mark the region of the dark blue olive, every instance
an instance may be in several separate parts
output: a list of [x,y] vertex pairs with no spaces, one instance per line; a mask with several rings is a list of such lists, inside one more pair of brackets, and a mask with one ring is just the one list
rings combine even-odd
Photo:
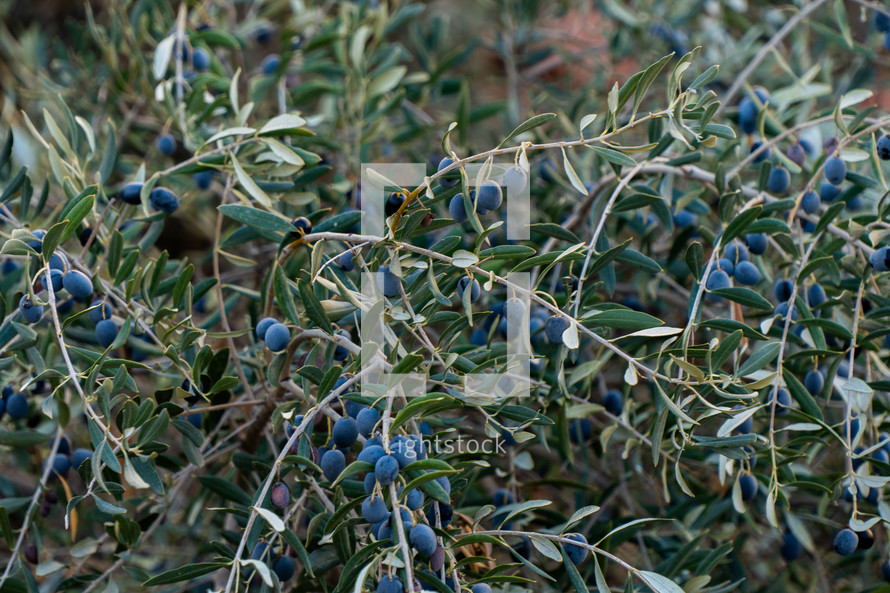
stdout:
[[847,169],[844,161],[837,157],[830,157],[825,161],[824,168],[824,175],[827,181],[833,185],[838,186],[844,181]]
[[[788,313],[789,309],[789,302],[786,301],[779,304],[775,309],[774,313],[783,319]],[[792,320],[797,320],[799,314],[795,306],[792,310]]]
[[382,446],[375,444],[368,445],[369,441],[366,442],[364,447],[357,457],[357,460],[369,463],[374,466],[378,460],[386,454]]
[[269,544],[265,542],[258,542],[254,547],[251,554],[251,559],[256,560],[262,560],[264,561],[269,559],[270,553]]
[[273,33],[272,29],[266,25],[262,25],[253,31],[253,37],[256,42],[261,44],[266,43],[271,40]]
[[771,169],[767,182],[767,190],[772,193],[777,194],[784,193],[789,188],[791,180],[790,174],[788,170],[780,165],[779,165]]
[[[746,420],[741,423],[734,431],[738,434],[750,434],[753,430],[753,419],[749,416]],[[744,406],[740,404],[733,406],[733,410],[743,410]]]
[[743,132],[747,134],[753,134],[756,129],[756,123],[758,112],[757,104],[751,98],[746,96],[739,102],[739,124]]
[[[335,360],[340,361],[345,360],[348,356],[350,351],[347,347],[343,346],[338,343],[334,350],[333,357]],[[351,339],[351,338],[348,332],[342,329],[338,329],[334,334],[343,338],[347,341]]]
[[[371,436],[374,428],[380,420],[380,414],[376,409],[368,407],[359,412],[356,419],[356,423],[360,434],[366,438]],[[379,452],[383,453],[383,449],[381,447]],[[372,462],[376,464],[376,459]]]
[[264,340],[267,330],[273,325],[279,321],[272,317],[266,317],[258,322],[255,328],[255,332],[257,339]]
[[107,319],[97,322],[95,329],[95,335],[98,343],[104,348],[111,346],[118,334],[118,328],[114,321]]
[[787,149],[786,154],[789,160],[790,160],[799,166],[803,166],[806,156],[806,152],[803,146],[798,142],[793,144]]
[[818,307],[827,301],[827,296],[820,284],[814,283],[809,288],[807,292],[807,299],[808,305],[812,308]]
[[77,270],[71,270],[63,276],[63,287],[70,293],[73,298],[82,299],[89,297],[93,291],[93,286],[89,277],[85,274]]
[[66,299],[60,302],[56,300],[56,311],[58,311],[60,315],[66,315],[71,312],[74,307],[74,299]]
[[62,454],[56,454],[52,461],[52,472],[61,477],[66,477],[71,466],[70,461],[66,455]]
[[399,471],[399,464],[395,457],[387,455],[378,460],[375,465],[375,473],[377,481],[382,485],[387,485],[393,483],[397,478]]
[[70,461],[71,467],[76,470],[80,467],[82,463],[92,458],[92,451],[82,448],[77,448],[71,453],[70,457]]
[[415,488],[409,491],[405,498],[405,502],[409,509],[413,511],[416,511],[423,507],[424,499],[424,495],[420,490]]
[[738,479],[740,487],[742,500],[748,502],[754,499],[757,493],[758,487],[756,478],[750,474],[746,473],[740,475]]
[[859,542],[859,538],[856,533],[849,529],[843,529],[836,534],[833,544],[835,551],[840,555],[845,556],[849,555],[856,551]]
[[751,258],[748,249],[743,245],[735,240],[725,247],[724,256],[726,258],[735,266],[742,261],[747,261]]
[[820,199],[818,195],[814,191],[810,190],[805,193],[801,200],[801,207],[807,214],[814,214],[819,211]]
[[437,543],[435,533],[428,525],[422,524],[417,524],[411,528],[409,535],[409,539],[412,546],[421,554],[425,556],[431,556],[437,547]]
[[468,218],[463,200],[463,194],[457,194],[452,197],[449,203],[449,211],[450,215],[455,222],[460,223],[465,222]]
[[345,457],[342,451],[335,449],[324,452],[320,460],[320,467],[326,479],[332,482],[336,480],[338,476],[342,473],[346,466]]
[[312,225],[308,218],[304,217],[297,217],[292,221],[292,225],[296,230],[299,235],[303,235],[307,234],[311,231]]
[[563,333],[569,328],[569,321],[563,317],[557,316],[552,316],[545,322],[545,334],[550,342],[556,344],[563,344]]
[[869,262],[876,272],[884,272],[890,270],[890,247],[884,246],[874,251],[869,257]]
[[213,171],[208,169],[209,170],[204,170],[194,174],[193,179],[197,187],[202,190],[205,190],[209,188],[212,182],[213,176]]
[[507,323],[514,326],[520,326],[525,316],[526,308],[523,301],[516,297],[512,297],[506,301],[504,308],[504,313]]
[[44,306],[32,304],[29,295],[25,294],[20,300],[19,307],[22,317],[27,323],[35,323],[40,320],[44,311]]
[[778,390],[774,390],[774,398],[776,401],[776,415],[782,416],[787,414],[791,405],[792,400],[789,391],[783,388],[779,388]]
[[400,295],[401,282],[400,278],[391,272],[388,266],[383,266],[377,270],[377,286],[387,298],[394,298]]
[[354,419],[346,417],[340,417],[334,424],[331,434],[332,441],[338,448],[347,449],[355,442],[358,436],[358,429]]
[[378,523],[386,519],[388,512],[387,507],[383,498],[379,496],[372,496],[367,498],[362,502],[361,511],[363,518],[370,523]]
[[208,69],[211,62],[211,58],[209,53],[206,49],[198,47],[200,48],[196,48],[192,56],[192,64],[196,71],[203,71]]
[[[61,454],[70,456],[71,447],[71,443],[69,437],[63,433],[58,441],[58,445],[56,449],[56,452]],[[52,445],[51,446],[55,445],[55,442],[57,439],[53,439]]]
[[[472,278],[472,286],[470,294],[470,302],[475,303],[479,299],[481,292],[481,288],[479,282]],[[463,296],[468,284],[470,283],[470,278],[466,276],[460,277],[457,287],[458,296],[462,302],[463,300]]]
[[[757,153],[752,160],[752,163],[757,164],[766,160],[770,158],[771,154],[771,149],[768,147]],[[764,144],[760,141],[756,141],[752,143],[748,154],[753,154]]]
[[56,252],[49,258],[48,265],[51,270],[56,270],[60,271],[64,273],[68,271],[69,267],[69,262],[67,258],[64,254],[60,252]]
[[[460,176],[458,175],[453,178],[441,177],[437,180],[442,187],[448,188],[453,187],[459,183],[460,183]],[[437,173],[454,164],[452,158],[445,157],[440,162],[437,168]],[[455,169],[447,173],[448,177],[458,174],[459,170]]]
[[6,259],[0,266],[0,275],[6,276],[11,274],[21,268],[17,261],[10,259]]
[[482,210],[489,211],[497,209],[502,203],[503,198],[501,188],[496,182],[489,180],[482,183],[477,190],[476,199],[477,210]]
[[168,133],[163,135],[158,138],[157,142],[157,146],[160,152],[165,155],[170,156],[175,152],[176,148],[176,141],[172,135]]
[[779,302],[790,300],[794,287],[794,283],[788,279],[781,279],[776,281],[773,291],[776,298]]
[[373,492],[373,490],[376,484],[376,476],[373,472],[369,472],[365,477],[363,483],[364,492],[369,495]]
[[732,275],[734,271],[734,263],[729,259],[724,257],[717,260],[717,269],[722,270],[728,275]]
[[877,139],[876,145],[876,151],[878,155],[881,160],[890,160],[890,135],[884,134]]
[[346,251],[337,256],[335,263],[344,271],[348,272],[354,270],[355,266],[354,261],[354,255],[352,251]]
[[92,323],[97,324],[103,320],[109,319],[113,313],[111,304],[104,298],[94,299],[90,305],[90,309],[88,312],[88,318]]
[[[376,593],[404,593],[404,587],[396,575],[383,575],[376,588]],[[389,535],[382,537],[378,534],[377,539],[389,539]]]
[[274,561],[271,568],[278,578],[280,582],[284,583],[294,576],[295,572],[295,564],[293,559],[288,556],[281,556]]
[[546,158],[541,161],[538,169],[538,173],[542,180],[547,183],[553,183],[556,179],[556,174],[557,168],[554,162],[550,158]]
[[824,386],[824,375],[817,369],[811,369],[806,375],[804,381],[804,386],[809,393],[814,396],[821,394]]
[[280,62],[280,57],[276,54],[270,54],[263,59],[261,63],[261,69],[264,74],[269,75],[274,74],[277,70],[279,66]]
[[565,551],[572,563],[577,565],[582,563],[588,555],[587,540],[582,534],[575,533],[565,534],[565,538],[579,543],[584,545],[575,545],[568,543],[564,543],[562,544]]
[[751,253],[758,255],[765,253],[768,246],[768,238],[766,233],[751,233],[746,235],[745,236],[745,242]]
[[576,444],[580,444],[586,442],[592,435],[592,425],[589,419],[574,419],[569,426],[569,436],[571,441]]
[[58,269],[50,270],[50,275],[52,288],[54,293],[57,293],[62,290],[64,286],[63,284],[64,272]]
[[620,391],[613,389],[606,392],[604,397],[603,404],[606,410],[614,416],[620,416],[623,410],[623,397]]
[[492,498],[492,502],[495,507],[499,507],[504,506],[515,503],[515,498],[508,490],[501,488],[496,491]]
[[175,194],[169,189],[160,187],[156,187],[151,192],[149,196],[149,201],[152,207],[156,210],[171,213],[179,208],[179,201]]
[[279,509],[285,509],[290,501],[290,492],[288,486],[282,482],[278,482],[270,489],[270,500],[275,507]]
[[826,182],[820,185],[820,197],[821,201],[826,203],[833,202],[837,197],[840,193],[840,188],[830,183]]
[[697,224],[698,218],[695,214],[686,209],[682,209],[673,215],[673,221],[676,226],[682,228],[688,227]]
[[800,542],[792,532],[788,531],[783,536],[782,544],[780,550],[780,554],[786,562],[790,562],[799,557],[802,551],[802,547]]
[[47,231],[40,229],[30,232],[37,238],[34,240],[26,241],[26,244],[39,253],[42,247],[42,240]]
[[28,407],[27,400],[23,394],[19,393],[14,393],[6,398],[6,413],[14,420],[18,420],[22,419],[27,415]]
[[391,454],[396,460],[401,468],[405,467],[410,464],[419,459],[415,446],[415,442],[402,435],[399,435],[391,440],[390,445]]
[[[191,425],[200,430],[203,425],[203,414],[199,413],[191,413],[185,418]],[[193,407],[189,409],[195,409]]]
[[751,286],[758,284],[761,279],[761,274],[757,267],[752,263],[748,261],[743,261],[736,266],[734,272],[734,278],[741,284]]
[[290,330],[283,324],[276,322],[267,329],[264,336],[264,340],[268,348],[273,352],[281,352],[286,348],[290,340]]
[[516,166],[513,166],[504,173],[503,179],[509,195],[513,195],[518,194],[524,190],[527,185],[527,176],[524,170]]

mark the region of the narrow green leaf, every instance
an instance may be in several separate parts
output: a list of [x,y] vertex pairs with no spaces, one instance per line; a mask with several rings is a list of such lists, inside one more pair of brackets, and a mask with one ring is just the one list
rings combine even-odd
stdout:
[[61,238],[62,243],[69,238],[76,232],[80,231],[80,225],[83,219],[92,211],[95,200],[95,196],[89,195],[77,203],[67,214],[68,223]]
[[502,147],[511,139],[525,132],[540,126],[548,122],[556,117],[556,113],[544,113],[532,117],[527,120],[515,128],[497,147],[498,148]]
[[298,287],[302,302],[304,306],[306,314],[313,323],[318,327],[329,333],[333,333],[333,328],[320,302],[314,293],[311,285],[301,278],[298,283]]
[[220,212],[224,215],[248,226],[265,230],[280,232],[290,232],[295,230],[291,222],[283,216],[241,204],[227,204],[219,207]]
[[775,361],[779,350],[781,346],[779,342],[770,342],[757,350],[751,355],[739,369],[737,376],[742,377],[753,373],[763,368],[768,364]]
[[116,129],[110,118],[106,125],[106,142],[100,168],[100,176],[102,184],[106,184],[112,172],[113,172],[117,157],[117,152]]
[[58,246],[62,241],[62,236],[65,230],[67,222],[63,221],[55,224],[48,230],[41,243],[41,249],[44,259],[48,261]]
[[771,303],[758,293],[748,288],[742,287],[729,287],[731,288],[718,289],[709,291],[714,295],[721,296],[748,307],[764,310],[768,310],[773,308]]
[[245,171],[235,155],[231,155],[232,163],[236,173],[237,178],[242,187],[246,190],[248,194],[265,207],[270,210],[272,209],[272,204],[270,199],[262,189],[257,184]]
[[704,249],[700,241],[693,241],[686,250],[685,260],[695,278],[698,278],[701,274],[703,266],[704,254]]
[[812,396],[790,369],[784,366],[782,375],[792,397],[800,406],[802,411],[807,414],[820,421],[824,420],[821,409]]
[[590,148],[601,157],[605,160],[616,165],[633,167],[638,163],[623,153],[615,150],[598,146],[591,146]]
[[733,217],[727,226],[721,238],[721,245],[727,245],[733,239],[745,232],[750,223],[759,217],[762,207],[756,206],[740,213]]
[[273,276],[273,289],[278,306],[280,307],[289,321],[298,326],[300,323],[299,317],[293,293],[283,270],[280,266],[276,265]]
[[187,565],[166,571],[149,579],[141,585],[147,587],[176,583],[189,580],[214,572],[219,569],[231,565],[227,562],[206,562]]

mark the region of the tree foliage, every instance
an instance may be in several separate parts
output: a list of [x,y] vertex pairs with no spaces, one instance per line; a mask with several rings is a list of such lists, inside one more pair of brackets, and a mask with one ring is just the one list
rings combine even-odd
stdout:
[[[888,461],[888,253],[886,98],[879,92],[890,9],[867,0],[791,4],[656,2],[541,3],[534,1],[424,5],[407,2],[170,3],[150,1],[77,4],[70,15],[33,22],[23,6],[0,7],[4,137],[0,153],[0,460],[1,591],[195,590],[398,591],[653,591],[657,593],[802,590],[860,591],[885,589]],[[595,69],[556,31],[581,19],[598,23]],[[412,185],[386,179],[396,163],[417,163],[423,173]],[[529,390],[519,391],[511,347],[526,346]],[[517,240],[508,222],[525,219]]]

